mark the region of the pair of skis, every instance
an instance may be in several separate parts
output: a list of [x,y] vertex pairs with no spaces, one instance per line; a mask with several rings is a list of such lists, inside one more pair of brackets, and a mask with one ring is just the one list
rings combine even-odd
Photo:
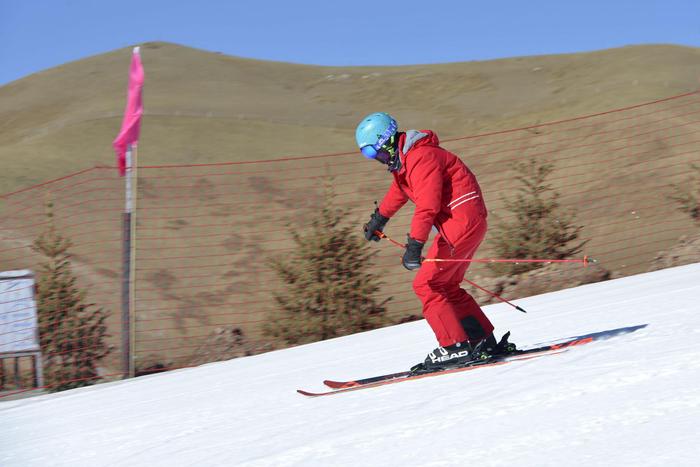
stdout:
[[498,366],[518,361],[534,359],[547,355],[563,353],[574,347],[636,331],[645,327],[646,324],[609,330],[570,338],[558,342],[520,350],[515,353],[504,356],[498,356],[485,360],[474,361],[462,366],[421,373],[417,374],[407,371],[348,381],[341,381],[325,380],[324,384],[332,390],[321,392],[313,392],[297,389],[297,393],[310,397],[319,397],[382,386],[431,377],[474,370],[480,368]]

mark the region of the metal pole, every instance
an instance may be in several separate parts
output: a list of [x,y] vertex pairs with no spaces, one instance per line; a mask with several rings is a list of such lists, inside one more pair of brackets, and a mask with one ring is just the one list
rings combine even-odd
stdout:
[[131,195],[131,232],[130,237],[131,241],[130,246],[130,276],[131,280],[130,285],[129,309],[130,319],[130,364],[129,373],[130,377],[135,377],[135,327],[136,323],[135,310],[136,261],[136,211],[138,188],[137,157],[138,151],[136,146],[132,147],[132,159],[131,170],[132,174]]
[[123,262],[122,283],[122,370],[124,379],[132,376],[132,347],[131,298],[132,294],[131,290],[132,254],[132,216],[133,207],[132,190],[132,149],[129,145],[126,152],[125,195],[125,210],[123,214],[123,253],[122,258]]

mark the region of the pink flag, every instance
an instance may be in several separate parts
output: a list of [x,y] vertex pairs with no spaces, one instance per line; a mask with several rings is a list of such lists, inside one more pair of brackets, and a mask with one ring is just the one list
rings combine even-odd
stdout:
[[136,146],[139,136],[141,117],[143,113],[142,90],[144,79],[144,72],[139,51],[139,47],[135,47],[133,53],[130,67],[127,103],[120,132],[113,142],[113,146],[116,152],[120,175],[124,177],[126,168],[126,150],[129,145]]

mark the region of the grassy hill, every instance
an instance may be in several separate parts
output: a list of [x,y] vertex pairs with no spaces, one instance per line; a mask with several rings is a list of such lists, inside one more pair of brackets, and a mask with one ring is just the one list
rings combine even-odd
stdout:
[[[242,59],[165,43],[147,43],[141,47],[146,76],[144,92],[145,113],[140,144],[139,165],[249,161],[305,155],[354,151],[354,128],[360,118],[378,109],[394,114],[403,128],[432,128],[443,140],[601,112],[697,90],[700,73],[700,49],[666,45],[635,46],[580,54],[529,57],[437,65],[390,67],[320,67]],[[140,332],[136,342],[155,342],[151,348],[139,348],[153,360],[183,363],[210,330],[236,322],[249,335],[261,320],[243,323],[239,317],[275,310],[270,295],[275,283],[263,260],[291,247],[285,222],[309,218],[319,202],[307,178],[331,173],[341,177],[336,184],[342,202],[353,209],[354,220],[362,223],[388,183],[385,172],[353,155],[338,159],[344,168],[320,162],[277,163],[269,174],[254,170],[226,177],[210,177],[209,170],[188,172],[186,181],[167,181],[175,172],[152,173],[140,180],[139,267],[137,294]],[[658,115],[635,114],[632,122],[642,129],[630,133],[628,120],[603,119],[585,123],[591,128],[548,127],[506,138],[454,141],[446,146],[464,157],[478,176],[491,212],[502,215],[503,198],[514,193],[513,159],[546,151],[557,167],[552,181],[565,208],[577,210],[588,243],[587,252],[604,260],[604,266],[623,275],[646,270],[659,250],[665,249],[694,227],[666,198],[669,184],[683,182],[687,163],[697,160],[697,152],[687,152],[693,133],[700,129],[686,102],[684,109],[668,108]],[[119,130],[125,101],[127,73],[131,50],[127,48],[56,67],[0,87],[0,194],[96,165],[114,165],[111,142]],[[79,226],[68,232],[76,241],[75,267],[94,300],[117,312],[120,265],[119,239],[120,183],[113,175],[103,186],[64,191],[61,214]],[[41,214],[43,200],[29,191],[0,223],[0,269],[35,267],[37,258],[26,247],[36,235],[38,222],[25,216]],[[395,316],[420,312],[410,288],[411,274],[396,268],[396,251],[382,245],[378,267],[389,283],[384,292],[397,298],[390,306]],[[407,209],[386,230],[398,240],[405,234],[410,213]],[[192,339],[178,351],[160,352],[163,339]],[[674,128],[664,133],[647,132],[657,119],[673,122]],[[116,313],[111,324],[117,345],[118,317]],[[284,176],[302,173],[307,179],[299,182]],[[221,268],[202,270],[220,258]],[[488,237],[480,256],[491,253]]]
[[[635,46],[589,53],[530,57],[436,65],[391,67],[318,67],[243,59],[166,43],[148,43],[141,47],[146,75],[141,161],[142,165],[265,159],[285,156],[354,150],[353,129],[361,116],[380,109],[396,115],[403,127],[435,128],[443,139],[603,111],[697,89],[700,72],[700,49],[666,45]],[[125,100],[130,47],[48,69],[0,87],[0,155],[4,169],[0,180],[0,193],[97,164],[114,164],[111,143],[118,131]]]

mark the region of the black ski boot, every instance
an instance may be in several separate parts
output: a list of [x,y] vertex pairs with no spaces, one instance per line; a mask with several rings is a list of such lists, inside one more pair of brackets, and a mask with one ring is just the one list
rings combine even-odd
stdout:
[[454,368],[485,360],[490,357],[481,350],[481,343],[476,347],[473,348],[467,340],[463,342],[443,347],[439,347],[429,353],[424,362],[416,365],[411,368],[411,372],[418,374]]

